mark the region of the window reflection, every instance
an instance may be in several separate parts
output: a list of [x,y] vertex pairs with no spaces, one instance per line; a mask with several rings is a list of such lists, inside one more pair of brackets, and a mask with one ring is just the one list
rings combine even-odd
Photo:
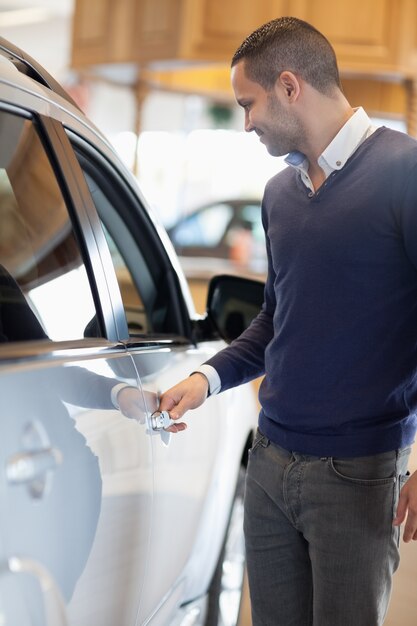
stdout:
[[87,324],[95,316],[95,308],[86,272],[63,197],[54,172],[33,122],[10,113],[1,112],[0,117],[0,218],[2,226],[0,233],[0,263],[15,280],[29,305],[36,314],[47,336],[55,340],[65,340],[82,338]]

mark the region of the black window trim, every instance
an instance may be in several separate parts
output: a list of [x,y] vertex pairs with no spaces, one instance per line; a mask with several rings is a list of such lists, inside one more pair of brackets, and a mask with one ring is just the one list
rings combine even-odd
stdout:
[[128,337],[127,326],[120,295],[117,299],[118,287],[111,260],[103,257],[108,249],[103,236],[103,241],[98,240],[97,234],[92,229],[90,215],[95,209],[82,172],[67,136],[60,122],[38,113],[37,117],[42,128],[44,137],[49,144],[48,152],[58,177],[61,189],[72,217],[82,256],[88,274],[100,327],[104,336],[111,342],[121,342]]

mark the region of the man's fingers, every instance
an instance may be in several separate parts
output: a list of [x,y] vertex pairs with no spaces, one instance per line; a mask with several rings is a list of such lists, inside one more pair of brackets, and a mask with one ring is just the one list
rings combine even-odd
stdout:
[[182,431],[183,431],[187,428],[187,424],[183,422],[179,422],[174,424],[173,424],[167,428],[165,430],[169,432],[176,433]]
[[187,410],[183,408],[183,404],[181,399],[177,399],[171,396],[167,396],[163,395],[161,399],[159,406],[159,411],[168,411],[170,415],[171,419],[179,420]]
[[398,525],[402,524],[404,522],[407,510],[407,501],[408,501],[407,497],[405,493],[401,492],[397,508],[396,515],[393,521],[393,525],[397,526]]
[[160,399],[159,408],[160,411],[168,411],[172,419],[180,419],[189,407],[187,400],[187,392],[180,388],[175,387],[162,394]]
[[403,537],[403,542],[407,543],[412,540],[417,540],[417,515],[409,509],[408,511],[407,520],[404,528]]
[[417,540],[417,472],[414,472],[402,489],[400,495],[396,515],[393,521],[394,526],[398,526],[405,521],[403,536],[403,540],[406,544],[412,540]]
[[165,410],[169,412],[172,419],[180,419],[188,410],[196,408],[203,403],[207,396],[208,384],[207,379],[203,376],[191,376],[165,392],[160,399],[159,411]]
[[407,522],[404,528],[403,537],[403,541],[406,543],[410,542],[413,539],[417,529],[410,519],[410,516],[408,516]]
[[172,396],[167,394],[164,394],[160,399],[159,406],[159,410],[162,411],[166,411],[171,412],[171,410],[175,407],[177,403],[176,399]]
[[186,395],[175,405],[171,411],[169,411],[171,418],[177,420],[183,417],[183,416],[189,409],[193,408],[194,404],[190,398]]

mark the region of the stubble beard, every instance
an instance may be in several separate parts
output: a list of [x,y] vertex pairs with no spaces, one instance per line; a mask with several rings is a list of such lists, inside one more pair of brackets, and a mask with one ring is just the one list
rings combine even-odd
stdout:
[[268,98],[268,104],[271,123],[271,128],[267,132],[268,142],[264,143],[270,155],[277,157],[286,155],[292,151],[299,150],[299,146],[302,145],[302,140],[303,134],[298,121],[295,117],[289,115],[287,111],[277,102],[276,98],[271,95]]

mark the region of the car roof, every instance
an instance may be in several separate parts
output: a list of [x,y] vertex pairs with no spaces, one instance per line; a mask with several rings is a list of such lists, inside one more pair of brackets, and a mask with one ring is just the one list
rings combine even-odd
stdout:
[[2,92],[2,101],[14,104],[16,99],[7,90],[7,86],[19,89],[22,95],[18,102],[22,108],[32,109],[31,96],[43,101],[42,112],[60,121],[65,123],[71,129],[71,118],[77,127],[81,124],[85,132],[93,134],[106,147],[106,151],[114,154],[114,150],[108,140],[98,128],[88,119],[84,113],[62,86],[35,60],[6,39],[0,36],[0,83],[6,87]]
[[36,61],[32,57],[4,38],[0,36],[0,55],[7,60],[18,70],[19,74],[30,77],[33,80],[47,88],[67,101],[67,102],[81,111],[76,103],[54,78]]

